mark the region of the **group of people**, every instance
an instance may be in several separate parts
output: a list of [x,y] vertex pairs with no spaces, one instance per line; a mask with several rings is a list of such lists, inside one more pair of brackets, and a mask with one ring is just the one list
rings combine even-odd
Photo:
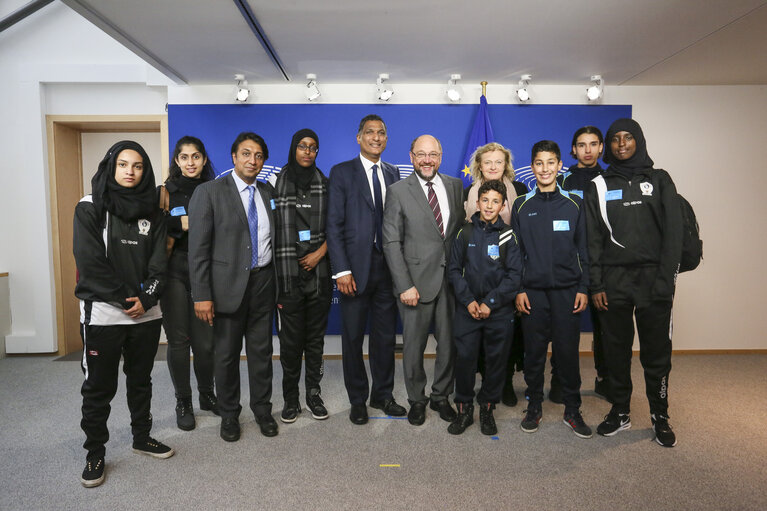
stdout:
[[[315,165],[320,139],[310,128],[294,133],[285,167],[269,183],[256,180],[270,153],[263,137],[243,131],[231,145],[232,170],[216,178],[203,142],[189,135],[177,141],[167,182],[156,190],[152,166],[144,150],[134,141],[120,141],[109,149],[92,181],[92,191],[75,207],[74,240],[83,353],[82,419],[87,455],[81,483],[88,488],[103,483],[110,403],[116,392],[119,363],[122,354],[135,451],[158,458],[172,457],[174,450],[151,437],[151,371],[163,323],[168,341],[168,366],[175,391],[177,427],[195,429],[189,358],[191,349],[201,408],[221,416],[220,436],[231,443],[240,439],[240,356],[244,339],[251,409],[264,437],[279,434],[272,412],[272,327],[278,331],[284,405],[279,420],[289,425],[302,413],[299,385],[303,364],[306,408],[317,421],[329,417],[321,393],[324,341],[334,280],[340,294],[343,373],[353,425],[368,423],[368,406],[421,426],[430,408],[447,422],[450,434],[460,434],[473,424],[476,399],[482,434],[497,434],[493,410],[498,403],[517,404],[512,381],[515,369],[525,371],[527,408],[520,429],[532,434],[541,421],[547,343],[552,342],[552,401],[564,403],[563,421],[582,439],[593,435],[581,414],[579,355],[580,313],[592,308],[597,392],[606,396],[613,406],[596,432],[607,437],[630,427],[631,354],[636,316],[648,400],[657,443],[671,447],[677,442],[668,421],[668,377],[671,365],[671,307],[681,251],[681,215],[673,182],[665,171],[654,169],[639,124],[627,118],[612,123],[605,140],[597,127],[582,127],[573,136],[572,153],[579,163],[563,175],[560,148],[546,139],[533,145],[530,164],[537,182],[532,191],[515,180],[511,152],[497,142],[478,147],[471,159],[472,185],[464,189],[461,180],[439,172],[443,150],[438,138],[422,134],[410,144],[413,173],[402,180],[397,167],[381,160],[389,136],[383,118],[372,114],[361,119],[357,133],[360,155],[332,167],[328,178]],[[394,400],[395,334],[398,313],[403,325],[402,365],[409,409]],[[423,356],[430,331],[437,343],[429,395]],[[363,358],[363,340],[367,331],[370,378]],[[480,391],[474,392],[477,371],[483,376]],[[602,152],[607,170],[597,163]]]

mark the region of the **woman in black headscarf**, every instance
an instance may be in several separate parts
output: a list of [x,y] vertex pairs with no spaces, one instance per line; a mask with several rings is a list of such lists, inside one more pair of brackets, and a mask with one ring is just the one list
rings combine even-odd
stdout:
[[100,164],[92,182],[92,194],[84,197],[75,208],[73,248],[79,277],[75,292],[80,301],[81,334],[84,346],[82,368],[86,378],[80,390],[83,398],[81,426],[87,436],[84,446],[88,452],[81,482],[86,487],[98,486],[104,481],[105,444],[109,437],[107,426],[111,401],[117,391],[120,357],[124,359],[127,399],[130,412],[134,451],[158,458],[167,458],[175,454],[171,448],[150,437],[152,421],[150,406],[152,389],[151,372],[159,341],[162,314],[157,303],[162,290],[167,262],[165,253],[166,225],[156,201],[154,173],[147,154],[137,142],[121,141],[111,147]]
[[604,161],[610,165],[606,171],[591,182],[585,198],[587,218],[592,300],[600,315],[608,368],[611,410],[597,429],[598,434],[610,436],[630,427],[631,361],[635,316],[640,343],[640,360],[644,369],[646,389],[656,441],[662,446],[673,447],[677,439],[668,421],[668,382],[671,365],[671,315],[675,284],[681,255],[682,225],[681,211],[674,183],[666,171],[653,168],[654,163],[647,153],[645,138],[639,124],[630,119],[618,119],[607,131]]
[[166,211],[169,240],[171,244],[168,265],[167,280],[162,299],[163,324],[168,342],[167,362],[177,401],[175,409],[177,426],[184,431],[194,430],[196,423],[193,410],[190,380],[190,347],[194,356],[193,363],[199,396],[200,409],[211,411],[218,415],[218,403],[214,392],[213,359],[214,347],[212,326],[196,317],[191,295],[188,261],[188,210],[191,197],[200,184],[216,177],[202,141],[192,136],[184,136],[177,141],[169,170],[168,178],[163,186],[159,187],[160,203]]
[[288,162],[282,169],[274,185],[276,235],[273,241],[279,292],[277,308],[278,331],[280,342],[280,359],[283,370],[283,393],[285,404],[280,419],[285,423],[293,423],[301,411],[298,385],[300,377],[302,355],[305,359],[306,404],[315,420],[329,417],[320,394],[320,382],[322,375],[324,340],[332,294],[332,287],[326,241],[327,197],[328,180],[316,166],[315,162],[319,147],[318,136],[311,129],[302,129],[294,134],[290,146]]

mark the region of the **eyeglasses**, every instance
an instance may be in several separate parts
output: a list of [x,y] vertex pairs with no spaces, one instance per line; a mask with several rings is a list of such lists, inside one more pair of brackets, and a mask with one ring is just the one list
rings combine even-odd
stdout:
[[496,168],[503,167],[505,163],[503,160],[494,160],[496,161],[488,160],[484,160],[481,165],[489,167],[494,164]]
[[297,147],[298,151],[304,152],[308,151],[315,154],[318,153],[318,147],[313,145],[312,146],[308,146],[303,144],[298,144]]
[[427,158],[427,156],[431,159],[433,160],[438,159],[441,155],[441,153],[435,152],[426,153],[424,152],[419,152],[415,153],[411,152],[412,153],[416,160],[421,161]]

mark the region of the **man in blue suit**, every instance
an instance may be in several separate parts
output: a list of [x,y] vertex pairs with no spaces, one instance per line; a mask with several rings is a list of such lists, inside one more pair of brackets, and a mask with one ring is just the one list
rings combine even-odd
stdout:
[[[331,170],[329,180],[329,206],[327,228],[327,239],[333,276],[341,293],[342,331],[342,348],[344,379],[351,406],[350,421],[360,425],[369,422],[366,403],[369,396],[371,407],[380,409],[390,416],[405,416],[406,410],[393,399],[395,329],[397,309],[392,289],[392,279],[383,254],[383,210],[387,187],[399,179],[398,167],[380,160],[387,143],[386,125],[379,116],[372,114],[361,119],[356,140],[360,146],[360,155],[351,160],[337,164]],[[363,358],[362,348],[365,331],[370,317],[368,350],[372,385],[370,389]]]

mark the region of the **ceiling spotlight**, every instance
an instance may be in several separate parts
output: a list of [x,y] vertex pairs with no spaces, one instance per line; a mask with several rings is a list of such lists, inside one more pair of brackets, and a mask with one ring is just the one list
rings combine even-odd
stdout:
[[310,101],[314,101],[318,99],[321,95],[320,91],[318,88],[316,80],[317,76],[313,74],[307,74],[306,77],[308,81],[305,91],[306,98]]
[[602,97],[603,93],[603,81],[601,75],[592,75],[591,78],[592,85],[586,89],[586,93],[587,97],[590,102],[594,102],[598,100]]
[[248,83],[245,79],[243,74],[236,74],[235,77],[236,85],[236,89],[235,100],[238,102],[243,103],[247,101],[250,95],[250,91],[248,87]]
[[520,102],[526,102],[530,100],[530,95],[528,90],[529,84],[530,86],[532,76],[530,74],[522,75],[520,80],[518,83],[518,87],[515,92],[517,97]]
[[449,81],[448,81],[446,93],[449,101],[453,103],[457,103],[460,102],[462,94],[462,89],[460,85],[457,85],[457,81],[461,79],[461,74],[452,74]]
[[377,99],[382,101],[386,101],[390,100],[394,93],[393,89],[386,87],[383,82],[389,79],[389,73],[383,73],[378,76],[377,83],[377,91],[376,95]]

